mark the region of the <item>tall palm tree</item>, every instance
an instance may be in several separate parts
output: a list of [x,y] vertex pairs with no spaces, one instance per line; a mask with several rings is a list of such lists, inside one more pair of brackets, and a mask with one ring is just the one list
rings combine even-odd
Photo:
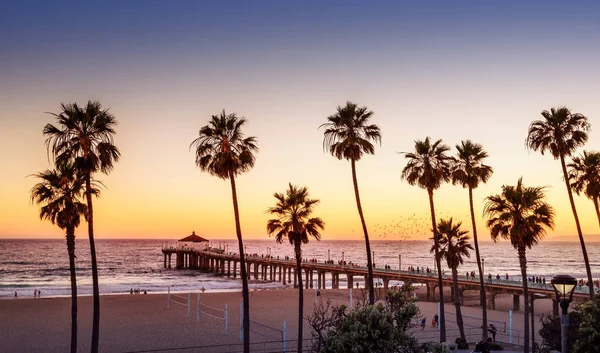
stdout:
[[71,353],[77,352],[77,317],[78,313],[77,302],[77,292],[75,258],[75,229],[79,226],[81,216],[85,216],[87,212],[87,207],[82,201],[84,190],[84,181],[77,175],[77,171],[72,165],[64,164],[53,170],[47,170],[33,175],[40,180],[31,190],[31,201],[40,205],[40,219],[46,219],[66,231],[66,240],[68,253],[71,285]]
[[[455,310],[456,310],[457,323],[461,338],[466,340],[464,329],[463,319],[461,311],[461,299],[458,284],[458,267],[464,263],[463,256],[470,257],[469,250],[474,250],[469,241],[468,231],[464,231],[460,229],[462,223],[460,222],[453,224],[453,218],[447,220],[441,219],[437,227],[439,236],[437,254],[442,259],[446,259],[447,265],[452,271]],[[435,253],[436,249],[434,244],[430,251]]]
[[540,113],[545,119],[533,121],[530,125],[526,142],[527,146],[535,151],[539,151],[543,154],[548,150],[554,158],[560,160],[563,174],[567,189],[571,208],[573,213],[580,242],[587,274],[590,300],[593,300],[594,294],[594,290],[590,265],[584,240],[571,188],[569,182],[569,178],[565,161],[565,157],[571,156],[577,148],[584,145],[588,138],[588,133],[590,126],[587,117],[578,113],[572,113],[567,107],[552,108],[550,111],[545,110]]
[[441,259],[439,255],[439,236],[436,225],[434,204],[433,197],[434,190],[438,189],[444,182],[449,182],[451,178],[452,157],[448,156],[447,153],[450,149],[447,145],[443,144],[441,138],[432,144],[430,138],[426,136],[425,140],[419,140],[415,141],[415,151],[411,153],[404,153],[405,157],[409,161],[402,171],[401,177],[407,181],[410,185],[416,185],[428,191],[433,237],[435,250],[435,259],[438,271],[438,282],[440,301],[440,342],[446,342],[444,302],[444,297],[441,264]]
[[93,174],[99,171],[105,174],[109,174],[120,157],[120,153],[114,142],[115,129],[117,122],[114,116],[97,101],[90,101],[82,108],[77,103],[67,104],[61,104],[61,112],[57,114],[51,113],[57,120],[57,125],[47,124],[44,128],[43,132],[47,137],[46,143],[48,150],[54,157],[57,166],[67,163],[73,163],[85,181],[86,202],[88,210],[87,219],[91,258],[93,286],[93,304],[92,353],[98,353],[100,312],[98,272],[94,236],[92,195],[94,195]]
[[302,258],[301,245],[309,243],[309,235],[319,241],[321,236],[319,230],[324,228],[324,223],[320,217],[309,218],[315,205],[319,203],[319,199],[310,199],[308,191],[306,187],[301,188],[294,186],[290,182],[289,189],[284,193],[275,193],[274,196],[277,201],[276,206],[269,208],[268,212],[278,217],[267,222],[267,231],[269,235],[275,235],[276,242],[282,244],[285,238],[294,246],[296,262],[296,273],[298,280],[299,299],[298,306],[298,353],[302,353],[303,325],[303,300],[302,269],[301,264]]
[[475,143],[469,140],[461,141],[461,145],[456,145],[457,155],[454,164],[452,174],[452,181],[454,185],[459,184],[464,188],[468,188],[471,219],[476,258],[478,268],[480,285],[480,301],[482,304],[482,319],[483,323],[482,338],[484,342],[487,338],[487,317],[486,296],[484,276],[478,243],[477,230],[473,202],[473,189],[477,188],[480,183],[486,183],[492,175],[493,171],[492,167],[483,164],[483,160],[489,156],[483,148],[481,144]]
[[593,202],[597,217],[600,225],[600,211],[599,207],[600,189],[600,152],[596,151],[583,151],[583,155],[572,158],[572,162],[567,165],[569,177],[571,187],[578,195],[582,192]]
[[250,348],[249,294],[243,241],[242,237],[235,179],[239,175],[252,169],[255,163],[254,153],[258,151],[256,137],[245,137],[242,130],[247,121],[244,117],[239,117],[234,113],[226,114],[224,110],[218,115],[213,115],[208,124],[199,130],[199,136],[191,143],[190,148],[194,147],[196,156],[195,161],[200,170],[225,180],[229,179],[231,186],[236,229],[240,258],[240,271],[243,289],[243,322],[244,352],[248,353]]
[[508,239],[517,251],[521,270],[524,299],[524,352],[529,353],[529,297],[527,277],[526,249],[530,249],[542,239],[548,229],[554,229],[554,210],[545,200],[544,187],[524,187],[520,178],[516,186],[502,186],[502,194],[487,196],[484,212],[488,217],[487,226],[490,230],[492,239],[496,242],[500,238]]
[[360,199],[356,171],[356,161],[360,160],[363,154],[374,154],[374,146],[372,141],[381,143],[381,133],[379,127],[374,124],[369,124],[370,119],[374,113],[365,106],[361,107],[354,103],[348,101],[345,106],[337,106],[337,112],[327,118],[328,122],[319,126],[325,128],[323,145],[324,149],[329,151],[333,156],[339,159],[345,159],[350,161],[356,202],[365,240],[367,257],[369,301],[370,305],[374,305],[374,292],[373,269],[371,251],[369,237]]

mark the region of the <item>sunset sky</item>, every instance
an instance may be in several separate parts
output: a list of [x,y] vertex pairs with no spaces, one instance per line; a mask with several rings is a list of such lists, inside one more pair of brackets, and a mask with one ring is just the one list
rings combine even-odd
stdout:
[[[249,119],[245,134],[257,137],[259,146],[255,168],[237,179],[243,235],[247,238],[266,238],[267,208],[275,204],[272,193],[284,191],[289,182],[308,187],[312,196],[322,201],[314,212],[327,223],[323,239],[362,239],[353,191],[349,161],[340,161],[323,151],[323,131],[317,128],[348,99],[375,111],[371,122],[380,126],[383,138],[374,155],[367,155],[357,165],[358,181],[371,239],[424,239],[431,236],[427,192],[400,179],[406,160],[399,152],[413,151],[414,141],[429,136],[453,146],[465,138],[483,144],[495,173],[489,182],[474,191],[476,215],[481,217],[484,197],[501,192],[502,184],[515,184],[521,175],[528,186],[548,186],[548,200],[556,209],[556,227],[550,238],[576,234],[559,162],[524,147],[528,126],[543,110],[563,104],[589,118],[592,128],[586,149],[600,150],[600,5],[594,2],[522,1],[483,2],[477,1],[254,1],[131,1],[87,3],[28,1],[2,5],[0,17],[0,238],[58,238],[64,233],[48,222],[39,220],[39,208],[31,204],[28,193],[37,180],[27,176],[50,167],[42,127],[54,119],[44,112],[59,112],[60,103],[100,100],[119,121],[115,142],[123,156],[111,175],[96,175],[107,187],[94,205],[97,238],[180,238],[193,232],[212,239],[235,238],[230,184],[198,170],[189,146],[212,115],[224,109]],[[438,217],[458,217],[470,231],[467,190],[447,184],[434,194]],[[591,200],[576,198],[584,233],[592,241],[600,231]],[[477,219],[482,239],[489,239],[483,218]],[[86,227],[79,227],[77,237],[86,237]]]

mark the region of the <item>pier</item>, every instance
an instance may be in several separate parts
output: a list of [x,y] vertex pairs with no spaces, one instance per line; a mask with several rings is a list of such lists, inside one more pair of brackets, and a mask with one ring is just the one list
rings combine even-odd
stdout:
[[[192,269],[216,273],[224,276],[236,278],[241,273],[238,269],[240,261],[239,255],[225,252],[221,249],[212,249],[200,250],[189,247],[163,247],[164,268],[172,268],[172,255],[175,254],[175,269]],[[326,275],[331,278],[331,289],[340,289],[340,276],[346,276],[347,288],[353,287],[355,278],[364,277],[367,284],[367,268],[343,262],[339,264],[308,261],[303,261],[301,265],[305,288],[326,289]],[[294,258],[282,259],[261,255],[263,256],[245,256],[248,279],[276,282],[297,286],[296,263]],[[391,269],[373,268],[374,280],[382,280],[384,294],[388,290],[390,281],[394,280],[413,285],[417,284],[424,285],[427,290],[427,300],[435,301],[437,297],[438,278],[435,272],[426,273]],[[491,278],[486,280],[486,304],[489,309],[495,309],[495,297],[499,294],[509,294],[513,296],[513,310],[518,311],[520,307],[520,297],[523,293],[521,281],[516,281]],[[558,304],[555,299],[555,291],[550,283],[533,283],[529,282],[529,294],[537,299],[546,298],[553,300],[554,313],[558,313]],[[458,284],[460,293],[462,298],[465,291],[480,291],[479,278],[472,278],[465,276],[459,276]],[[588,298],[586,286],[582,287],[578,286],[574,294],[574,299],[584,301]],[[443,285],[452,289],[451,300],[453,300],[452,279],[450,275],[443,275]]]

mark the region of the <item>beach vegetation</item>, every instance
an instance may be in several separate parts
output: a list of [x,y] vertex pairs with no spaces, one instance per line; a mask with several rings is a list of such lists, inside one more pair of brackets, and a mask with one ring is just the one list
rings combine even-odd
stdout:
[[310,326],[313,339],[313,351],[318,352],[403,352],[418,353],[427,351],[425,344],[420,344],[410,331],[411,324],[419,313],[418,308],[415,303],[416,299],[409,297],[408,292],[413,288],[409,286],[395,287],[389,289],[385,302],[374,305],[357,305],[353,308],[349,308],[345,305],[335,306],[331,304],[331,300],[321,301],[316,305],[313,314],[307,318]]
[[[480,183],[486,183],[493,173],[493,168],[482,162],[489,156],[483,148],[481,144],[475,143],[470,140],[465,140],[455,146],[457,151],[452,170],[452,181],[454,185],[459,184],[464,188],[468,188],[470,213],[471,218],[473,239],[479,276],[480,292],[480,299],[481,303],[486,303],[486,296],[484,276],[479,247],[477,229],[473,201],[473,189],[477,188]],[[487,309],[486,305],[482,305],[482,341],[487,341]]]
[[567,166],[571,188],[579,195],[583,192],[584,195],[593,202],[594,208],[600,225],[600,210],[599,206],[600,190],[600,152],[596,151],[583,151],[582,155],[573,157],[571,162]]
[[543,119],[534,121],[530,124],[526,141],[526,145],[531,149],[535,151],[539,151],[542,155],[546,152],[550,153],[554,159],[559,159],[560,161],[564,179],[582,251],[588,282],[590,299],[594,298],[594,291],[591,268],[581,227],[574,200],[565,158],[571,156],[575,152],[577,148],[582,146],[588,141],[588,132],[590,129],[590,124],[585,116],[579,113],[573,113],[565,106],[553,108],[541,112]]
[[367,284],[369,292],[369,302],[372,306],[375,301],[373,271],[372,255],[367,227],[363,212],[359,191],[356,170],[356,162],[361,159],[364,154],[374,154],[375,150],[373,142],[377,142],[381,144],[381,135],[380,128],[374,124],[368,124],[374,113],[365,106],[360,107],[356,104],[348,101],[345,106],[337,106],[337,112],[327,118],[328,122],[321,125],[320,127],[325,128],[323,144],[324,149],[340,160],[345,159],[350,161],[355,198],[365,240],[368,273],[367,278]]
[[77,318],[78,314],[76,270],[75,261],[75,229],[80,225],[81,217],[87,216],[87,207],[83,201],[85,185],[76,168],[71,164],[61,164],[56,169],[43,171],[34,175],[39,181],[31,190],[31,201],[40,205],[40,219],[45,219],[66,231],[66,241],[69,260],[69,265],[71,288],[71,353],[77,352]]
[[509,240],[511,244],[517,250],[521,272],[524,298],[524,353],[530,353],[530,340],[529,317],[530,313],[528,285],[527,280],[527,267],[526,250],[539,243],[546,233],[546,229],[554,229],[554,210],[545,200],[544,187],[528,187],[524,186],[520,177],[516,186],[504,185],[501,194],[487,196],[484,212],[488,217],[487,226],[490,230],[492,240],[496,242],[501,238]]
[[[581,353],[596,352],[600,346],[600,296],[595,296],[595,300],[578,304],[568,313],[569,319],[569,326],[567,330],[567,338],[568,351],[574,353]],[[542,324],[539,332],[542,339],[541,351],[545,353],[554,350],[561,350],[561,316],[543,315],[542,320]]]
[[212,116],[208,124],[200,128],[198,137],[191,143],[190,148],[194,148],[196,164],[200,170],[225,180],[229,180],[231,186],[236,232],[240,257],[240,273],[242,281],[243,311],[243,334],[244,352],[248,353],[250,349],[249,289],[241,227],[235,179],[239,175],[252,169],[255,163],[255,154],[258,150],[256,137],[244,137],[243,128],[247,122],[246,118],[238,116],[234,113],[226,114],[224,110],[219,114]]
[[91,353],[98,353],[100,322],[100,306],[98,272],[94,235],[94,217],[92,196],[98,196],[93,183],[95,173],[100,172],[108,175],[113,169],[115,163],[119,161],[121,153],[114,143],[117,122],[115,117],[97,101],[88,101],[84,107],[80,106],[76,103],[62,104],[60,113],[49,113],[56,118],[56,125],[48,123],[43,130],[43,134],[47,136],[46,143],[48,151],[54,158],[55,165],[59,167],[65,164],[72,164],[78,171],[85,183],[85,192],[87,211],[88,234],[90,246],[93,292],[93,319]]
[[[277,201],[274,207],[269,208],[268,212],[278,218],[268,220],[267,227],[267,234],[274,235],[277,243],[281,244],[287,239],[294,249],[296,264],[296,274],[298,282],[298,338],[299,343],[303,342],[303,328],[304,324],[303,309],[304,299],[303,294],[302,271],[302,254],[301,245],[309,243],[309,236],[319,241],[321,237],[320,230],[324,230],[324,223],[322,219],[317,217],[310,217],[315,206],[319,203],[319,199],[311,199],[307,188],[294,186],[290,182],[288,190],[284,193],[275,193],[274,196]],[[302,353],[302,343],[298,345],[298,352]]]
[[438,245],[439,247],[436,253],[434,244],[430,251],[438,254],[437,255],[446,260],[448,266],[452,272],[453,289],[454,297],[454,302],[456,313],[456,322],[459,329],[460,338],[466,341],[463,319],[461,309],[462,302],[458,285],[458,267],[464,263],[464,257],[470,257],[470,250],[474,250],[472,246],[468,241],[469,240],[468,231],[461,230],[462,222],[453,223],[453,219],[441,219],[438,224],[437,228],[439,236]]
[[407,152],[403,153],[408,161],[407,165],[403,168],[401,177],[411,185],[416,185],[427,190],[429,199],[430,212],[434,244],[435,260],[437,268],[438,284],[440,303],[440,342],[446,342],[446,332],[444,302],[443,281],[441,267],[441,258],[439,255],[439,235],[437,229],[434,202],[433,196],[435,191],[445,182],[449,182],[451,177],[453,158],[447,154],[450,148],[446,145],[440,139],[432,143],[428,136],[423,140],[416,140],[414,152]]

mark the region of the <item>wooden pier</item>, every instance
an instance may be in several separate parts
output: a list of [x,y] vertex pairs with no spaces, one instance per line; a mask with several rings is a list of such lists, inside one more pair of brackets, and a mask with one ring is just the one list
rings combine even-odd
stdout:
[[[222,249],[215,249],[199,250],[185,247],[164,247],[162,251],[164,256],[164,268],[171,268],[173,254],[175,254],[175,269],[193,269],[220,274],[224,276],[236,278],[239,274],[238,265],[240,261],[239,255],[230,253],[226,254]],[[302,261],[302,270],[306,288],[326,289],[326,274],[331,278],[331,289],[340,289],[340,275],[346,276],[347,282],[347,288],[353,287],[355,278],[367,278],[367,268],[355,265],[341,264],[331,264],[307,261]],[[277,282],[297,286],[296,263],[294,258],[284,259],[274,258],[270,256],[255,256],[246,256],[247,275],[249,279]],[[433,272],[427,273],[419,273],[390,269],[373,268],[373,275],[375,279],[380,279],[383,283],[383,291],[387,292],[390,280],[401,281],[408,284],[420,284],[426,286],[428,300],[436,300],[438,281],[437,274]],[[499,294],[513,294],[513,310],[518,311],[520,307],[519,297],[523,294],[521,281],[486,279],[487,307],[495,310],[495,297]],[[551,284],[529,283],[529,294],[537,299],[545,297],[553,300],[554,311],[558,313],[558,304],[555,299],[555,293]],[[461,295],[470,290],[479,291],[480,286],[478,278],[471,278],[459,276],[459,289]],[[589,297],[586,293],[587,287],[578,287],[574,294],[574,299],[585,301]],[[452,277],[445,275],[443,279],[443,285],[452,289]],[[450,301],[455,297],[453,292]]]

